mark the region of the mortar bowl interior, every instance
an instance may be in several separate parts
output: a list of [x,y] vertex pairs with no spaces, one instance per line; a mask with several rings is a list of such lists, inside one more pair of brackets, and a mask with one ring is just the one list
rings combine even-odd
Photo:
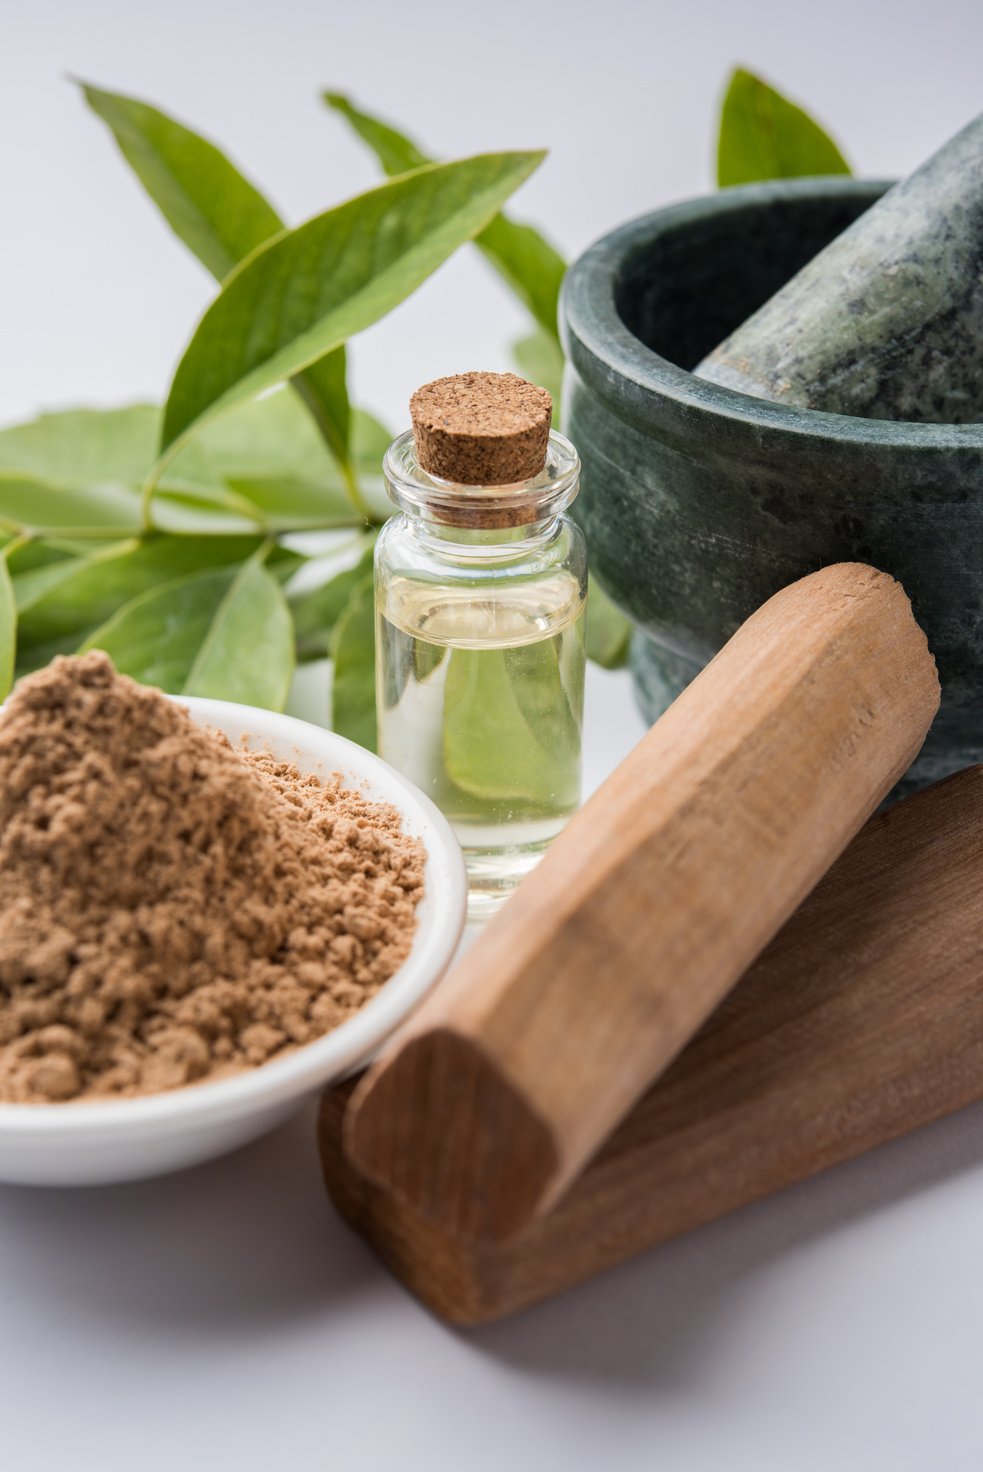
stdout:
[[886,191],[887,183],[829,177],[744,186],[656,211],[606,234],[570,268],[560,311],[566,352],[565,425],[583,460],[582,491],[574,510],[587,532],[593,573],[635,625],[632,660],[638,702],[649,719],[655,719],[752,612],[779,588],[824,565],[842,560],[868,562],[900,578],[939,664],[943,706],[908,782],[919,786],[983,758],[983,425],[920,424],[861,419],[794,408],[746,396],[694,377],[694,365]]

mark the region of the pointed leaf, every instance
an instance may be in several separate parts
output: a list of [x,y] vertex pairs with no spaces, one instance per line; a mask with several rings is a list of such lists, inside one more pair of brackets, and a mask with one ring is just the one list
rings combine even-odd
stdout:
[[171,534],[212,536],[247,535],[258,528],[266,532],[271,530],[258,507],[228,488],[188,485],[172,482],[169,477],[153,503],[151,523],[155,530]]
[[833,140],[806,112],[758,77],[739,67],[732,75],[722,104],[717,157],[718,183],[721,187],[769,179],[815,175],[850,174],[850,166]]
[[188,575],[148,591],[125,605],[84,641],[79,652],[98,647],[111,655],[118,670],[140,681],[176,694],[182,693],[197,652],[235,575],[228,571]]
[[161,483],[166,489],[183,468],[189,453],[195,457],[187,469],[226,486],[272,531],[351,525],[358,522],[336,464],[325,452],[324,442],[295,396],[282,389],[257,400],[248,401],[208,424],[172,463]]
[[82,487],[68,487],[44,481],[38,477],[13,471],[0,471],[0,524],[32,532],[58,531],[66,535],[89,536],[110,536],[139,531],[141,523],[140,498],[133,492],[114,485],[89,485]]
[[553,400],[553,427],[559,426],[564,357],[557,339],[540,327],[536,331],[513,344],[513,351],[520,373],[529,381],[547,389]]
[[325,104],[346,119],[354,131],[373,152],[384,172],[391,178],[427,165],[435,161],[425,153],[409,137],[382,120],[358,109],[347,95],[326,90],[321,96]]
[[565,261],[548,241],[533,227],[499,214],[479,236],[477,243],[485,256],[546,332],[558,340],[558,306],[560,290],[566,267]]
[[383,458],[396,435],[372,415],[363,410],[356,409],[353,413],[352,428],[352,457],[358,472],[359,482],[366,503],[376,522],[385,522],[394,510],[387,492],[383,475]]
[[353,590],[344,612],[335,627],[331,648],[334,665],[332,692],[332,722],[334,730],[370,750],[376,750],[377,742],[375,696],[375,616],[373,578],[368,576]]
[[165,412],[161,450],[173,449],[200,422],[296,373],[390,311],[428,277],[462,243],[480,229],[542,159],[542,154],[519,153],[483,156],[428,168],[389,182],[274,239],[234,272],[200,323],[175,374]]
[[[93,542],[63,542],[59,540],[43,540],[35,539],[9,550],[7,554],[7,565],[12,577],[18,574],[32,571],[59,563],[81,555],[88,555],[95,549]],[[118,542],[109,545],[120,545]]]
[[291,379],[291,384],[308,410],[332,453],[343,466],[350,466],[351,411],[347,386],[347,359],[346,350],[343,343]]
[[591,660],[605,668],[612,669],[622,667],[627,659],[631,630],[630,623],[595,580],[590,578],[587,606],[587,654]]
[[[192,534],[247,533],[255,527],[274,532],[303,528],[358,524],[361,519],[352,508],[341,472],[297,398],[285,390],[237,406],[226,416],[210,424],[176,456],[158,485],[153,507],[153,521],[160,530]],[[118,409],[63,411],[0,432],[0,482],[6,472],[22,472],[31,489],[7,501],[8,522],[31,527],[30,516],[45,517],[37,524],[49,531],[90,525],[92,490],[103,505],[108,494],[114,507],[106,532],[139,530],[139,491],[156,457],[161,411],[147,404]],[[366,461],[366,473],[373,482],[381,482],[378,427],[369,415],[354,419],[355,455]],[[38,512],[38,484],[48,487],[49,505]],[[0,522],[5,517],[0,493]]]
[[[140,489],[155,459],[161,412],[154,406],[140,404],[105,410],[76,409],[50,413],[0,431],[0,475],[8,495],[6,513],[0,505],[0,521],[6,514],[23,528],[68,534],[74,531],[91,535],[128,533],[141,529]],[[165,511],[160,520],[182,530],[199,530],[200,508],[197,515]],[[181,475],[206,477],[194,446],[180,460]],[[17,472],[26,487],[16,494],[10,478]],[[183,496],[193,489],[182,481]]]
[[139,100],[80,83],[89,108],[107,124],[125,158],[176,235],[220,281],[245,256],[283,228],[282,220],[260,193],[215,145],[155,108]]
[[81,486],[91,482],[139,488],[155,458],[161,413],[154,405],[138,404],[107,410],[79,409],[43,414],[33,420],[0,430],[0,470],[12,470],[31,474],[42,480]]
[[364,584],[372,572],[374,541],[373,537],[355,564],[337,573],[317,588],[289,600],[293,616],[299,656],[304,660],[329,656],[334,629],[345,610],[353,593]]
[[12,584],[5,557],[0,553],[0,701],[5,699],[13,683],[15,664],[17,636],[17,614]]
[[294,643],[292,621],[283,591],[270,570],[252,558],[237,575],[217,611],[186,680],[183,693],[211,697],[282,710],[286,704],[294,666]]
[[[565,271],[565,261],[535,228],[499,213],[476,238],[475,242],[498,272],[546,331],[557,337],[559,288]],[[391,177],[433,162],[414,142],[387,123],[357,108],[346,95],[335,92],[321,94],[325,103],[345,118],[356,133],[374,153],[385,173]]]
[[324,484],[259,476],[242,476],[229,481],[233,491],[253,508],[254,514],[265,527],[278,532],[343,528],[353,525],[353,509],[343,490],[327,488]]
[[361,471],[367,474],[373,466],[380,474],[382,460],[389,446],[395,437],[394,432],[365,410],[356,410],[353,417],[353,449]]
[[67,559],[15,575],[13,585],[19,613],[21,643],[24,647],[74,637],[76,643],[140,594],[185,575],[239,565],[255,554],[262,544],[257,537],[165,536],[116,543],[81,557]]
[[[215,145],[163,112],[136,99],[82,84],[82,90],[89,107],[109,126],[125,158],[174,232],[220,282],[251,252],[284,229],[283,220],[259,192]],[[336,457],[347,466],[350,419],[344,346],[340,346],[319,362],[312,363],[294,384]]]
[[292,375],[391,311],[481,227],[544,157],[538,153],[504,153],[426,168],[374,189],[278,237],[235,270],[203,318],[177,369],[166,406],[161,449],[172,449],[196,424]]
[[[80,409],[44,414],[32,421],[0,431],[0,477],[18,472],[36,487],[33,492],[8,503],[8,510],[22,516],[21,526],[65,530],[92,526],[93,499],[110,509],[105,529],[111,534],[119,526],[125,532],[140,529],[140,489],[155,459],[160,425],[160,409],[149,405],[132,405],[121,408],[100,410]],[[176,464],[176,499],[196,505],[195,514],[164,508],[158,520],[181,530],[199,530],[205,498],[214,523],[217,499],[232,499],[219,476],[213,476],[196,447],[191,445]],[[254,509],[244,502],[237,515],[257,519]],[[219,530],[226,526],[228,514],[218,517]],[[170,477],[161,490],[172,490]],[[42,506],[41,486],[48,488]]]
[[[534,816],[541,812],[576,806],[579,796],[580,711],[583,687],[570,692],[555,640],[543,640],[513,649],[451,649],[444,692],[443,747],[447,775],[457,788],[480,800],[499,802],[507,798],[512,815]],[[582,683],[582,659],[573,678]]]
[[99,647],[111,656],[120,672],[174,694],[199,694],[279,710],[285,705],[293,667],[293,640],[289,612],[278,582],[254,559],[237,573],[229,570],[190,575],[156,588],[130,602],[85,641],[81,651]]
[[[207,424],[171,463],[161,485],[169,485],[175,478],[214,483],[256,477],[319,483],[332,490],[343,490],[341,477],[312,421],[295,396],[284,389],[277,389],[258,398],[247,400]],[[352,416],[352,454],[361,472],[381,474],[381,459],[394,435],[365,411],[355,410]]]
[[58,655],[76,653],[79,639],[70,637],[42,644],[32,644],[25,649],[18,640],[14,676],[15,682],[25,675],[45,667]]

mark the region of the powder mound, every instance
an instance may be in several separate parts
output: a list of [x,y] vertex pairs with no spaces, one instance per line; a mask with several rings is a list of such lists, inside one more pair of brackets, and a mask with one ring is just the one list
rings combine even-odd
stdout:
[[33,1103],[154,1093],[256,1066],[326,1033],[360,1008],[397,969],[409,952],[423,886],[424,846],[402,831],[399,812],[344,787],[338,775],[324,782],[266,754],[235,750],[222,735],[196,728],[185,709],[118,674],[107,657],[97,652],[56,661],[20,683],[0,719],[0,1100]]

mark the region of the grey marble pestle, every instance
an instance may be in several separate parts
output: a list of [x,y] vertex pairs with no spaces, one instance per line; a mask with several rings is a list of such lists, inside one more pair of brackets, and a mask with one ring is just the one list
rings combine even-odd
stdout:
[[909,177],[895,186],[812,260],[699,364],[697,376],[742,393],[800,407],[869,418],[959,424],[983,420],[983,113]]

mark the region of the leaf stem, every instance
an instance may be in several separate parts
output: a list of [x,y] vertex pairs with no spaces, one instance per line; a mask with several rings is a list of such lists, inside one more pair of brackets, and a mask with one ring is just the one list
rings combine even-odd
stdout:
[[153,497],[161,476],[168,463],[173,459],[181,443],[179,440],[160,456],[148,473],[141,489],[141,527],[144,534],[149,533],[155,530],[152,514]]
[[0,555],[6,561],[14,554],[30,543],[34,538],[33,533],[23,533],[13,539],[0,550]]
[[372,525],[377,523],[360,488],[354,468],[349,459],[338,461],[347,494],[355,511],[367,524]]

